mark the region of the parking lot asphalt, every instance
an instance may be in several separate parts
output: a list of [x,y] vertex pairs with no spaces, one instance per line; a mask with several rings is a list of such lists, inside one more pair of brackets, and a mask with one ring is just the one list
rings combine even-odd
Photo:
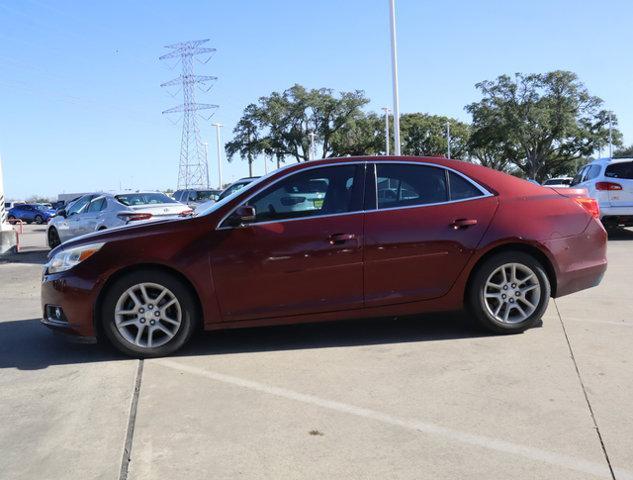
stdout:
[[621,231],[608,242],[609,269],[601,286],[550,302],[542,326],[514,336],[490,336],[472,325],[465,314],[454,314],[229,331],[202,335],[174,357],[141,361],[126,359],[107,346],[67,344],[40,325],[39,282],[45,256],[43,227],[26,227],[29,251],[0,262],[0,479],[235,479],[336,478],[417,479],[492,478],[569,479],[606,478],[633,479],[633,323],[630,279],[633,268],[633,231]]

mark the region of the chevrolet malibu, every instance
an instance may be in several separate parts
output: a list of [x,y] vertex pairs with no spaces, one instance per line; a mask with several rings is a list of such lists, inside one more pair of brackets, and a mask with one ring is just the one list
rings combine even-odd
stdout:
[[446,311],[466,308],[487,329],[500,333],[519,333],[538,323],[552,297],[558,297],[598,285],[606,269],[606,233],[599,221],[599,205],[582,190],[545,188],[481,166],[453,160],[413,157],[367,157],[322,160],[285,167],[257,180],[192,217],[108,230],[71,240],[51,251],[42,284],[43,324],[85,342],[105,338],[129,356],[146,357],[168,355],[183,346],[197,329],[210,330]]

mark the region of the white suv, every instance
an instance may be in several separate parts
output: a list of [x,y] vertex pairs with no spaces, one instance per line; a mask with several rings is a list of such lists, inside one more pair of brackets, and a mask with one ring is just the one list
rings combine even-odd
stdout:
[[584,166],[573,179],[572,186],[579,188],[587,188],[589,196],[598,200],[601,213],[601,219],[605,227],[633,226],[633,158],[625,159],[602,159],[596,160]]

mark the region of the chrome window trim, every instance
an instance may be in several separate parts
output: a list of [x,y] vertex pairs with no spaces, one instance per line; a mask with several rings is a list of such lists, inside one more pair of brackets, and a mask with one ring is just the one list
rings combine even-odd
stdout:
[[[323,168],[336,166],[378,164],[405,164],[434,167],[450,171],[460,176],[477,188],[482,194],[481,196],[433,203],[403,206],[378,209],[376,198],[376,209],[354,211],[334,214],[318,215],[298,218],[294,218],[248,223],[247,226],[256,225],[263,225],[275,223],[283,223],[293,221],[300,221],[318,218],[323,218],[388,211],[428,207],[477,200],[494,196],[494,194],[464,174],[450,167],[427,162],[401,161],[373,159],[371,160],[361,160],[320,165],[308,167],[299,170],[282,176],[269,184],[265,188],[270,187],[279,182],[295,174],[318,168]],[[244,228],[241,226],[222,226],[225,220],[234,213],[236,209],[243,205],[263,190],[259,190],[252,193],[220,219],[215,230],[230,230],[238,228]],[[377,182],[377,172],[376,170],[375,181]]]
[[[397,161],[384,161],[377,160],[372,163],[381,164],[413,165],[426,166],[438,168],[455,173],[460,176],[476,188],[483,195],[464,199],[453,200],[449,200],[442,202],[438,202],[426,204],[421,204],[398,207],[380,208],[378,206],[378,198],[376,198],[376,209],[381,211],[414,207],[421,207],[427,205],[439,205],[447,203],[452,203],[493,196],[493,194],[476,182],[464,174],[450,167],[435,164],[427,162]],[[378,191],[377,185],[378,172],[376,169],[375,179],[376,183],[376,196]]]

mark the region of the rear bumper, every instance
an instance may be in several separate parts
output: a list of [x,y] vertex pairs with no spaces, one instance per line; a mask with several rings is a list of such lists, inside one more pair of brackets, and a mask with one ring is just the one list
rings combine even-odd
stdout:
[[572,237],[551,240],[546,242],[546,246],[553,255],[556,262],[557,287],[554,296],[559,297],[596,286],[600,283],[607,269],[606,249],[607,245],[607,233],[602,225],[596,220],[592,219],[583,233]]

